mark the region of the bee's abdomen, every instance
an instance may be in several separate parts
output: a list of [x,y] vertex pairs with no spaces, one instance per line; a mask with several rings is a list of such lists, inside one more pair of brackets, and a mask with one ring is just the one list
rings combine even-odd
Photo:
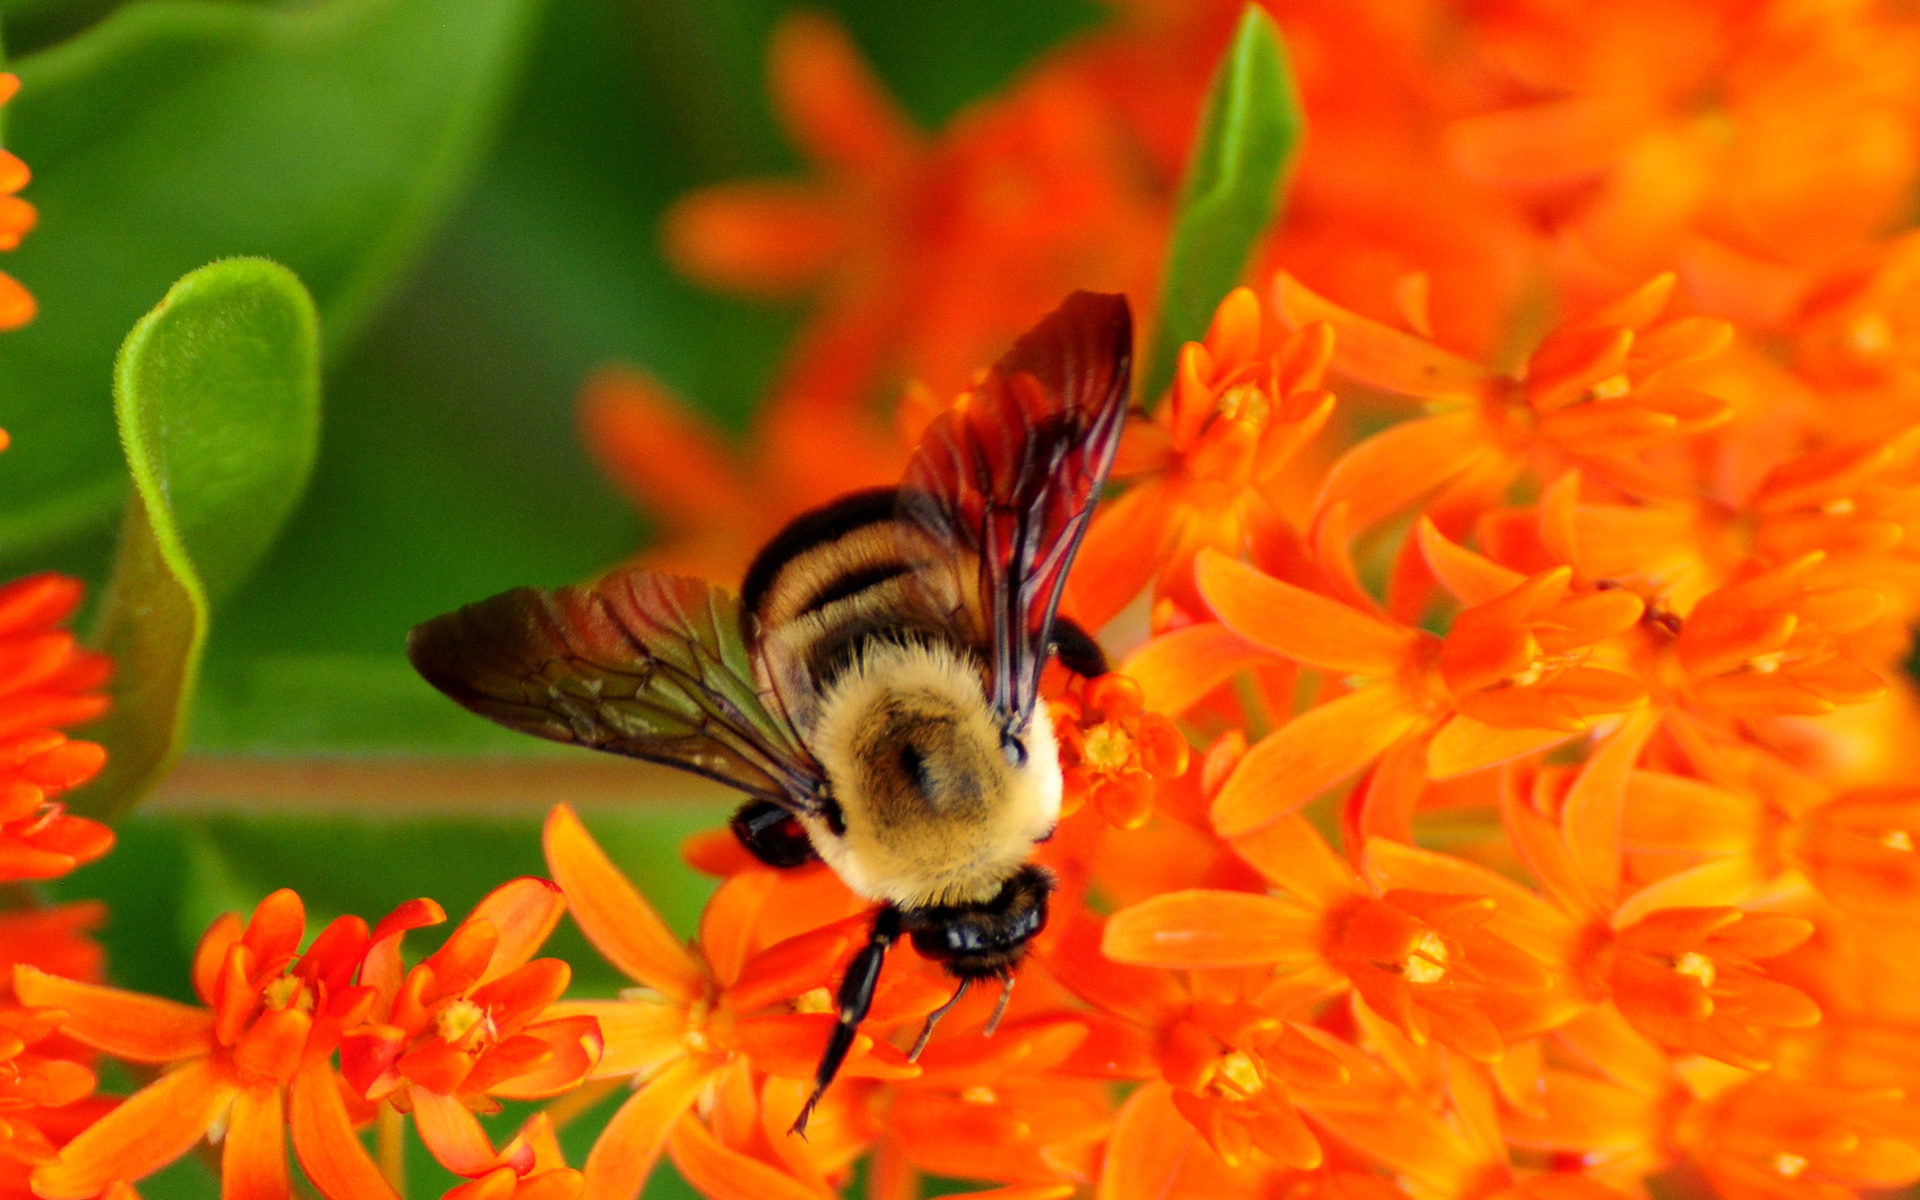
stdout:
[[954,642],[951,621],[934,612],[914,575],[931,551],[924,534],[896,518],[894,490],[859,492],[796,518],[762,550],[749,569],[742,588],[743,620],[750,616],[747,640],[758,647],[788,702],[789,715],[804,734],[812,722],[814,701],[875,642]]
[[[895,521],[897,489],[887,488],[854,492],[823,507],[804,513],[790,522],[753,558],[741,587],[742,610],[759,620],[763,628],[819,605],[818,596],[794,594],[819,591],[809,584],[835,582],[817,578],[822,572],[808,569],[807,559],[822,549],[877,526],[891,527]],[[881,568],[888,564],[876,561],[872,567]]]

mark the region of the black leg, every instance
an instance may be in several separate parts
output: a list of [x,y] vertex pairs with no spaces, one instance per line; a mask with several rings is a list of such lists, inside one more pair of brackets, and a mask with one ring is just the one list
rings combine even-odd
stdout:
[[817,854],[799,822],[784,808],[764,799],[746,802],[731,818],[730,827],[743,846],[761,862],[776,868],[797,867],[817,860]]
[[962,978],[950,999],[928,1015],[922,1031],[907,1057],[909,1061],[917,1061],[928,1042],[938,1022],[962,1000],[969,990],[972,980],[968,978]]
[[838,1019],[816,1072],[814,1088],[789,1132],[803,1135],[811,1113],[838,1072],[870,1008],[887,950],[900,935],[901,921],[899,911],[889,906],[878,911],[867,945],[851,961],[841,982],[837,999]]
[[1070,618],[1056,616],[1051,637],[1054,655],[1069,670],[1085,678],[1095,678],[1108,672],[1109,665],[1104,651],[1093,637]]

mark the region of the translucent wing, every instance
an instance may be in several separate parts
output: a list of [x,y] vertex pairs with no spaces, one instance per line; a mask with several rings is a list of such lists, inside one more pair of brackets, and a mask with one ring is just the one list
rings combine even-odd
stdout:
[[749,652],[742,638],[737,601],[728,592],[697,579],[632,570],[612,573],[592,585],[555,589],[517,588],[429,621],[411,631],[408,656],[423,678],[460,704],[500,724],[555,741],[573,743],[686,769],[797,812],[818,811],[825,793],[824,774],[784,719],[759,696]]
[[943,414],[926,432],[905,477],[899,501],[900,516],[939,548],[919,567],[931,596],[955,609],[978,638],[990,668],[989,698],[1015,733],[1024,729],[1034,706],[1053,621],[1066,576],[1116,450],[1127,404],[1132,344],[1131,314],[1124,296],[1077,292],[1018,341],[974,392],[969,404]]

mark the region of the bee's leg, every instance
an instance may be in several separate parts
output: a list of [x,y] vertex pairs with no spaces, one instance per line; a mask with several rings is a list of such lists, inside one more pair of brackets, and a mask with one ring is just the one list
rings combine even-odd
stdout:
[[928,1015],[922,1031],[908,1055],[908,1061],[916,1061],[930,1039],[937,1023],[955,1007],[962,1000],[969,990],[972,980],[962,977],[959,982],[955,992],[950,999]]
[[752,800],[743,805],[731,818],[730,828],[742,845],[759,861],[776,868],[791,868],[817,861],[817,854],[798,820],[784,808],[765,800]]
[[996,1031],[1008,1008],[1015,980],[1013,970],[1009,969],[1001,976],[1003,989],[993,1013],[983,1029],[983,1036],[991,1037]]
[[887,950],[900,935],[901,919],[898,910],[886,905],[877,914],[867,944],[851,961],[840,984],[837,1000],[838,1019],[816,1071],[814,1088],[789,1132],[803,1135],[810,1115],[839,1070],[870,1008]]
[[1105,653],[1096,640],[1071,618],[1056,616],[1052,629],[1052,651],[1063,666],[1084,678],[1095,678],[1108,672],[1109,666]]

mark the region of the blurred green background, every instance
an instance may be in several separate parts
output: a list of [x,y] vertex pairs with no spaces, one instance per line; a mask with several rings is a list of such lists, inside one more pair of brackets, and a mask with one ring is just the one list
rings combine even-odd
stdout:
[[[675,278],[658,249],[658,220],[670,199],[705,182],[801,170],[769,110],[762,70],[768,34],[787,5],[770,0],[322,0],[281,4],[0,0],[6,51],[25,88],[6,112],[6,144],[32,166],[40,226],[1,263],[42,305],[35,324],[0,338],[0,423],[14,440],[0,461],[0,572],[67,569],[99,588],[109,565],[127,488],[110,397],[114,353],[129,330],[184,273],[224,256],[264,255],[294,269],[321,311],[324,399],[319,467],[285,534],[247,584],[215,609],[186,760],[279,764],[578,756],[502,733],[456,710],[417,681],[399,653],[406,630],[420,619],[509,586],[584,578],[645,544],[647,523],[600,479],[578,443],[572,407],[583,378],[611,362],[645,366],[729,430],[741,430],[804,309],[731,302]],[[118,850],[52,888],[58,898],[104,897],[113,913],[104,935],[117,983],[184,997],[188,952],[212,915],[293,885],[321,919],[346,910],[374,917],[402,898],[431,894],[457,915],[504,878],[541,869],[537,804],[463,798],[459,773],[422,803],[377,791],[330,807],[324,780],[280,795],[268,775],[204,796],[179,787],[122,823]],[[1104,11],[1082,0],[976,0],[966,5],[850,0],[812,6],[839,18],[908,112],[929,131]],[[649,805],[658,777],[636,770],[630,806],[604,786],[587,820],[679,928],[690,931],[705,885],[677,859],[678,840],[721,815],[712,794],[688,789]],[[608,991],[616,980],[568,926],[555,942],[583,989]],[[191,1159],[141,1186],[151,1198],[213,1195],[214,1179]],[[411,1195],[435,1196],[454,1182],[415,1150]],[[570,1161],[581,1162],[597,1121],[567,1130]],[[647,1195],[688,1194],[663,1168]]]

